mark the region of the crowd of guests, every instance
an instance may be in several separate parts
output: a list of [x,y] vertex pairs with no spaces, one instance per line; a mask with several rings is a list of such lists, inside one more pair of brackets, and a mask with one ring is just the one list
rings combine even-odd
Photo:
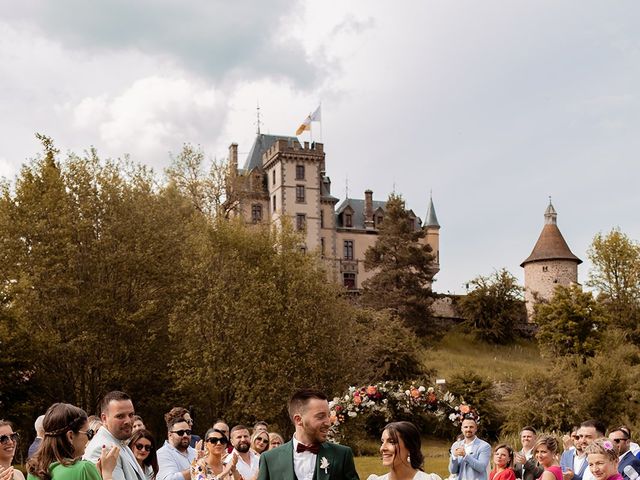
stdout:
[[[317,390],[302,390],[292,395],[288,408],[296,432],[288,443],[264,422],[257,422],[251,429],[241,424],[231,427],[223,420],[216,420],[201,439],[192,432],[193,421],[186,407],[174,407],[164,415],[167,432],[162,444],[147,430],[143,419],[136,415],[131,398],[121,391],[110,392],[102,399],[100,416],[88,416],[84,410],[69,404],[55,403],[35,423],[37,437],[29,449],[26,480],[297,480],[358,479],[351,449],[326,441],[331,424],[327,397]],[[640,476],[640,447],[631,441],[631,432],[625,425],[606,432],[602,423],[592,420],[583,422],[560,440],[552,435],[538,435],[535,428],[527,426],[520,433],[521,450],[517,451],[504,442],[493,447],[477,436],[478,425],[475,416],[469,415],[461,420],[461,434],[450,449],[449,480],[637,480]],[[389,470],[384,476],[371,475],[368,480],[441,480],[438,475],[424,473],[420,431],[413,423],[401,421],[388,424],[382,431],[380,451],[383,466]],[[25,480],[23,474],[11,466],[19,437],[9,421],[0,420],[0,480]]]
[[[570,434],[562,437],[562,455],[560,440],[552,435],[537,435],[535,427],[527,426],[520,431],[521,450],[515,451],[510,445],[503,443],[497,445],[492,449],[488,443],[478,438],[476,434],[478,426],[475,418],[471,417],[462,420],[462,436],[451,446],[449,466],[452,480],[637,480],[640,474],[640,447],[631,441],[631,432],[626,426],[610,429],[608,435],[604,426],[600,421],[588,420],[573,428]],[[489,464],[492,456],[493,467]]]

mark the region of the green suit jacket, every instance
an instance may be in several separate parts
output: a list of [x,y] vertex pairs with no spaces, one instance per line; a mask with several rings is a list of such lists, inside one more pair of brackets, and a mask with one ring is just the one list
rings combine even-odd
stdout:
[[[316,460],[314,480],[360,480],[355,468],[352,450],[348,447],[326,442],[321,444]],[[260,457],[260,463],[258,480],[297,480],[294,472],[293,455],[293,441],[289,441],[281,446],[263,453]],[[320,468],[321,464],[329,465],[325,468]]]

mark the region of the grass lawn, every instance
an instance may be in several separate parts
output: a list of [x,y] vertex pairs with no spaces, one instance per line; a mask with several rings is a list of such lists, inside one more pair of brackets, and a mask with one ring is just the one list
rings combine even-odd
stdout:
[[[428,438],[423,440],[423,445],[422,450],[425,457],[424,471],[428,473],[435,473],[444,478],[448,477],[448,451],[450,444],[441,440]],[[361,456],[355,458],[356,468],[361,480],[366,480],[370,474],[375,474],[380,475],[387,472],[386,467],[382,466],[381,460],[379,456]]]

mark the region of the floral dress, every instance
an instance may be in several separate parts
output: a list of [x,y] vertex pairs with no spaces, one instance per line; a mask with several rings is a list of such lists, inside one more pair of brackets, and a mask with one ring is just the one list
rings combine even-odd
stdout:
[[191,466],[191,480],[228,480],[233,479],[233,475],[234,474],[230,473],[224,477],[220,476],[220,474],[214,474],[214,473],[206,462],[204,457],[202,459],[193,462]]

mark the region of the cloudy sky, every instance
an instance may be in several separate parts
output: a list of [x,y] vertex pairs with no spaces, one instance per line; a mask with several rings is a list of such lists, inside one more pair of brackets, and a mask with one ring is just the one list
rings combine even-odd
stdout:
[[[210,157],[225,158],[229,143],[238,141],[241,154],[249,151],[256,129],[256,104],[260,102],[263,133],[292,135],[302,120],[321,102],[323,122],[313,128],[314,139],[324,141],[335,196],[362,198],[364,189],[372,188],[375,199],[384,199],[395,188],[419,216],[424,217],[431,190],[441,226],[441,267],[436,290],[462,293],[468,279],[505,267],[522,279],[520,262],[529,255],[541,229],[549,195],[557,209],[559,226],[574,253],[583,259],[594,235],[618,226],[631,237],[640,240],[640,161],[640,4],[634,0],[606,1],[430,0],[286,0],[139,0],[135,1],[25,0],[0,3],[0,175],[13,179],[22,164],[40,151],[34,132],[51,135],[59,148],[78,152],[95,145],[103,158],[127,155],[160,171],[185,142],[200,144]],[[589,264],[580,266],[581,281],[587,278]]]

